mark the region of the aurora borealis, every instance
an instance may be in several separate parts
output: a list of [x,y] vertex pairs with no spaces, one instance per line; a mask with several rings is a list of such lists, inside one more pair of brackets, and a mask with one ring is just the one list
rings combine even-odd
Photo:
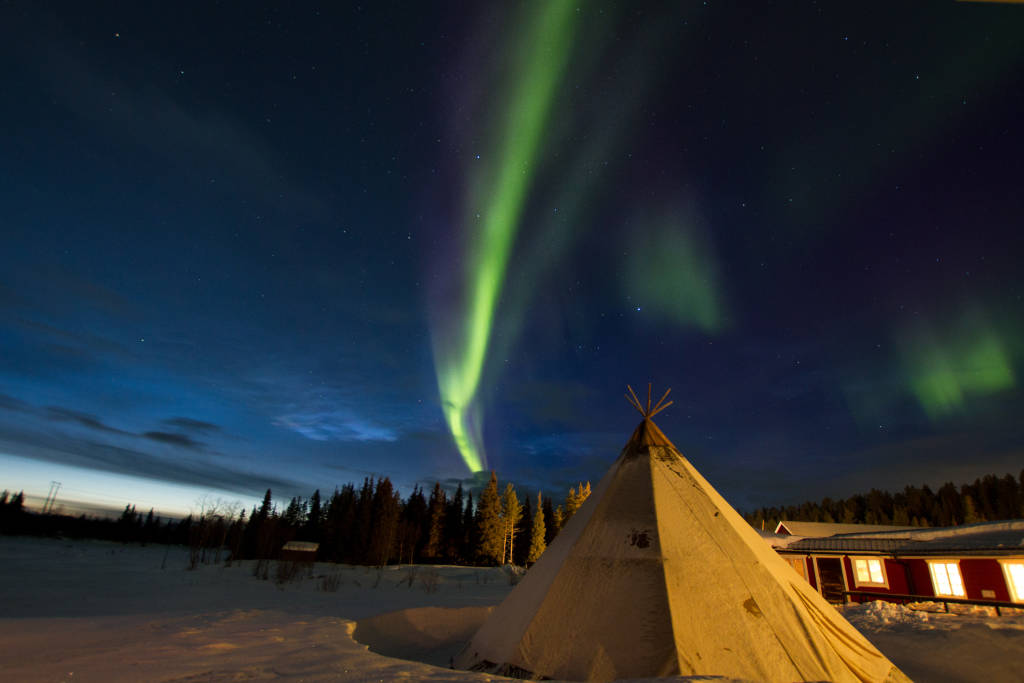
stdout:
[[497,126],[498,140],[486,149],[487,158],[495,160],[488,170],[474,172],[483,178],[470,181],[472,188],[464,218],[467,239],[466,272],[467,304],[465,312],[456,319],[463,329],[455,338],[454,348],[448,348],[449,341],[441,342],[435,354],[443,412],[460,453],[471,473],[485,470],[486,459],[479,431],[479,406],[474,404],[490,339],[497,300],[503,284],[507,263],[529,189],[552,103],[552,96],[567,61],[571,39],[573,8],[569,3],[536,2],[523,9],[525,27],[521,38],[517,34],[506,50],[513,55],[510,78],[513,85],[509,94],[502,98],[501,124]]
[[716,487],[740,508],[1021,470],[1024,332],[1021,226],[1024,134],[1024,6],[989,3],[788,3],[737,7],[717,2],[568,4],[557,0],[486,4],[247,5],[240,8],[46,5],[15,0],[0,7],[0,52],[4,56],[0,202],[0,487],[44,497],[51,481],[62,481],[62,500],[184,510],[203,492],[250,501],[270,486],[280,498],[387,474],[405,493],[418,483],[477,486],[482,471],[553,496],[606,470],[635,424],[624,385],[671,388],[675,404],[657,417],[660,426]]

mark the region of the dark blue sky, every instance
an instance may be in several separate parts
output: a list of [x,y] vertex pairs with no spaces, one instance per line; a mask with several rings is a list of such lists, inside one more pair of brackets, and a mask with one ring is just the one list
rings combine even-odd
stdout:
[[469,321],[478,263],[475,242],[528,119],[535,79],[554,78],[522,190],[474,404],[488,467],[523,486],[560,497],[575,480],[600,478],[639,419],[622,397],[625,383],[672,386],[675,402],[658,424],[737,508],[1018,471],[1024,462],[1019,379],[1024,355],[1021,258],[1024,82],[1024,8],[958,3],[778,3],[743,9],[717,2],[580,4],[558,46],[528,42],[542,4],[516,3],[470,12],[464,3],[377,3],[295,7],[7,2],[0,4],[0,130],[0,487],[44,496],[51,479],[64,482],[63,498],[185,509],[204,491],[248,501],[270,486],[280,498],[385,474],[407,492],[414,483],[471,479],[443,416],[438,379],[465,356],[453,340]]

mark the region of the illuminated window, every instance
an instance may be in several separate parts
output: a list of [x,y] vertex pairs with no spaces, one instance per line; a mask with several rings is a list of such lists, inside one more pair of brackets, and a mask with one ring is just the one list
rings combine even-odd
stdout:
[[1009,589],[1011,600],[1018,602],[1024,602],[1024,561],[1010,561],[1002,563],[1007,585]]
[[855,582],[858,586],[877,586],[888,587],[884,571],[883,561],[879,558],[851,558],[854,570]]
[[934,590],[936,596],[951,597],[967,597],[964,588],[957,561],[928,562]]

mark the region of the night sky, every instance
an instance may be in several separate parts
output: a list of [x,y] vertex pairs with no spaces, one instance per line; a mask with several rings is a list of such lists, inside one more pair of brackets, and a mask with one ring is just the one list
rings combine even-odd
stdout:
[[61,500],[180,513],[205,494],[250,503],[269,487],[279,499],[386,474],[407,494],[416,483],[470,483],[488,469],[526,489],[561,498],[576,480],[597,480],[616,457],[639,417],[623,397],[626,385],[674,390],[658,425],[738,509],[1019,471],[1024,464],[1024,268],[1024,129],[1024,6],[951,2],[637,2],[387,3],[263,6],[259,3],[52,3],[0,2],[0,487],[44,498],[52,480],[62,482]]

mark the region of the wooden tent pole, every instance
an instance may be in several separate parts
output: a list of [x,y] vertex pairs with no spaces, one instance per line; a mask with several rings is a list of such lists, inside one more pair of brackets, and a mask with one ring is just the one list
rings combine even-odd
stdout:
[[639,400],[629,384],[627,384],[627,388],[629,392],[629,396],[626,397],[636,409],[640,412],[642,416],[646,417],[646,415]]

